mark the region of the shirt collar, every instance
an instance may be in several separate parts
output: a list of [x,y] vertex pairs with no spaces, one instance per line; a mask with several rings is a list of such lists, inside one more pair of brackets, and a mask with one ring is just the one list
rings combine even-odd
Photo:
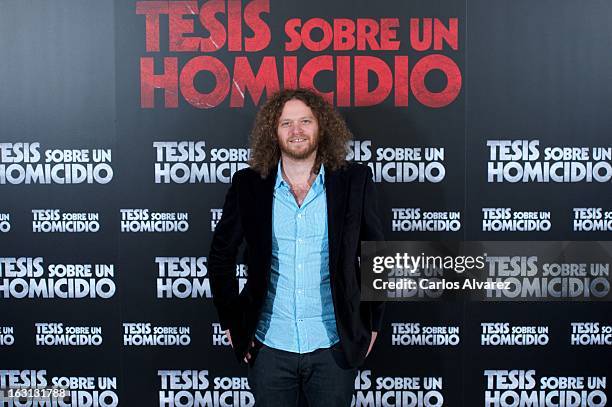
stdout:
[[[274,189],[276,190],[283,185],[289,186],[287,182],[283,179],[282,173],[281,160],[279,160],[277,167],[277,172]],[[312,185],[323,185],[324,183],[325,169],[323,165],[321,165],[319,172]]]

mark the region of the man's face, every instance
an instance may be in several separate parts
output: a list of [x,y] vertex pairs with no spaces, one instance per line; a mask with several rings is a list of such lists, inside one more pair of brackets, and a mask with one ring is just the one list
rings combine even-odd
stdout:
[[297,99],[293,99],[286,102],[283,108],[278,124],[277,131],[279,146],[282,154],[298,160],[309,158],[316,153],[318,145],[318,123],[312,111],[306,104]]

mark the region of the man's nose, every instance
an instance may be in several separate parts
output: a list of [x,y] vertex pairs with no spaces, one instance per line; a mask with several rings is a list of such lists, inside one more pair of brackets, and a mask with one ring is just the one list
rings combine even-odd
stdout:
[[301,134],[302,130],[302,127],[300,123],[298,122],[292,122],[290,128],[291,134]]

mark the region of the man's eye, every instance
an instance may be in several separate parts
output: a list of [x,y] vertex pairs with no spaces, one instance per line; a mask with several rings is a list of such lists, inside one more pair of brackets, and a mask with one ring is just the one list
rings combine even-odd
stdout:
[[287,122],[283,122],[279,125],[282,127],[288,127],[289,125],[289,123]]
[[301,123],[307,124],[311,123],[311,120],[309,119],[305,119],[301,121],[303,122]]

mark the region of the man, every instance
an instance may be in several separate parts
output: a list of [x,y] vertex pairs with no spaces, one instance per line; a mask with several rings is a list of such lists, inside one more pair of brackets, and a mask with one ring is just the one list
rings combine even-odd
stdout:
[[[367,166],[346,162],[347,145],[351,135],[343,119],[322,97],[308,90],[283,90],[272,96],[257,114],[251,142],[251,167],[237,172],[225,200],[222,217],[216,227],[209,255],[209,273],[211,286],[221,325],[226,331],[237,357],[249,364],[249,382],[258,406],[295,406],[301,391],[310,406],[350,406],[357,368],[371,351],[381,325],[383,303],[360,302],[360,276],[358,261],[361,240],[383,240],[371,172]],[[244,239],[248,256],[248,279],[240,295],[235,270],[237,251]]]

